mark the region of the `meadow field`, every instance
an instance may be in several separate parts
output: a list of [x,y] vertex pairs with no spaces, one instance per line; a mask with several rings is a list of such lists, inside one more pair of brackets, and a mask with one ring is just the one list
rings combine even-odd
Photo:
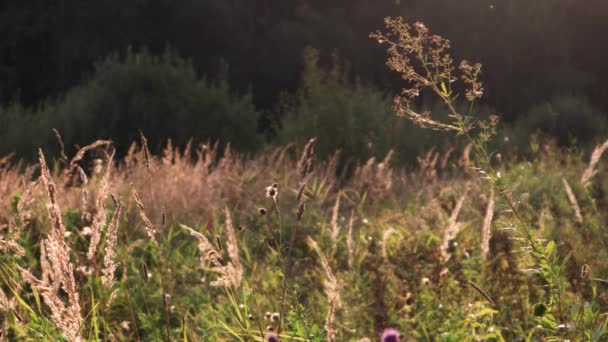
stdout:
[[[331,136],[310,136],[305,142],[270,146],[255,154],[242,154],[214,141],[177,147],[167,140],[162,153],[152,153],[142,132],[124,155],[117,156],[112,140],[96,140],[67,156],[60,133],[55,130],[57,154],[39,148],[36,162],[21,162],[9,155],[0,160],[0,340],[17,341],[415,341],[608,341],[608,229],[608,169],[602,156],[608,148],[608,140],[590,148],[563,148],[550,138],[530,136],[525,154],[512,146],[496,115],[476,116],[475,104],[484,93],[479,63],[453,62],[447,52],[449,41],[431,34],[422,23],[408,24],[399,18],[386,18],[386,29],[371,36],[388,48],[388,65],[410,84],[395,100],[394,114],[419,126],[420,133],[449,135],[451,146],[436,146],[417,156],[413,167],[394,163],[395,150],[389,150],[383,157],[345,164],[349,156],[338,150],[322,157],[316,151],[320,143]],[[436,97],[448,110],[441,118],[418,110],[415,99],[421,93]]]

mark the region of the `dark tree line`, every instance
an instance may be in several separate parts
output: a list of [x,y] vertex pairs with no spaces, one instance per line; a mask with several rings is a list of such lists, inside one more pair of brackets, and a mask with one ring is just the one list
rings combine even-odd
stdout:
[[383,27],[383,17],[401,15],[410,21],[421,20],[435,32],[452,40],[454,59],[466,58],[484,63],[485,104],[494,108],[509,121],[522,116],[531,108],[558,96],[583,95],[604,112],[608,110],[608,64],[606,60],[608,53],[608,3],[604,0],[461,0],[295,0],[289,1],[253,0],[3,0],[0,7],[0,104],[18,103],[31,108],[58,97],[90,78],[98,62],[113,54],[126,55],[130,46],[137,51],[145,49],[153,55],[162,55],[168,48],[192,62],[197,73],[215,79],[226,79],[232,90],[240,94],[251,93],[254,105],[261,113],[260,130],[266,130],[280,119],[279,100],[283,91],[294,93],[300,82],[303,65],[302,52],[308,46],[320,49],[320,64],[331,65],[334,54],[347,63],[349,72],[362,81],[386,92],[397,92],[404,84],[385,67],[385,53],[379,45],[367,37],[370,32]]

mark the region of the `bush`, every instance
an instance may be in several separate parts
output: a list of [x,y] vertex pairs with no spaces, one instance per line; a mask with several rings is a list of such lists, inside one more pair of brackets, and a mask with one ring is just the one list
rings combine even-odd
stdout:
[[28,159],[36,159],[36,146],[45,146],[51,129],[46,130],[44,128],[49,127],[47,120],[48,118],[33,110],[28,109],[18,104],[12,104],[3,108],[0,107],[0,139],[0,156],[4,156],[9,154],[14,153],[18,156]]
[[592,141],[599,136],[605,134],[607,128],[605,114],[600,111],[592,105],[586,97],[569,95],[555,97],[551,100],[537,105],[530,109],[527,114],[516,121],[513,125],[513,143],[520,148],[525,148],[529,142],[529,138],[532,134],[539,133],[542,135],[553,137],[559,145],[563,146],[572,145],[576,143],[586,144]]
[[383,158],[390,149],[396,149],[396,157],[402,162],[412,162],[421,151],[434,146],[437,141],[437,134],[421,133],[408,121],[395,116],[392,112],[390,98],[376,88],[363,84],[359,81],[351,82],[348,78],[347,73],[341,65],[335,61],[328,71],[319,67],[319,51],[308,47],[304,53],[304,69],[300,88],[291,102],[283,100],[282,107],[284,116],[278,138],[282,143],[295,142],[303,145],[312,136],[319,137],[317,149],[318,155],[323,158],[333,154],[337,149],[341,149],[343,161],[364,161],[371,157]]
[[[220,140],[242,151],[252,151],[260,145],[260,138],[256,132],[258,115],[252,103],[250,94],[242,97],[231,94],[227,81],[211,82],[205,78],[199,78],[190,63],[168,51],[162,57],[155,57],[145,52],[135,53],[129,50],[123,60],[115,55],[97,64],[92,77],[79,86],[72,89],[64,96],[26,117],[14,119],[18,122],[10,132],[0,132],[2,139],[10,146],[28,145],[28,140],[22,135],[30,132],[27,122],[34,121],[42,135],[51,136],[51,128],[57,128],[61,133],[67,147],[101,138],[113,140],[120,151],[124,151],[138,135],[138,129],[146,135],[152,148],[158,149],[168,137],[180,146],[193,137],[195,141]],[[11,110],[3,110],[2,118],[15,116]]]

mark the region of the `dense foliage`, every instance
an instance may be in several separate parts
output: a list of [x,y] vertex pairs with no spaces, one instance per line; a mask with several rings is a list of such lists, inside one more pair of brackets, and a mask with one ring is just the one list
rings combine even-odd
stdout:
[[[478,59],[486,68],[485,82],[489,90],[483,100],[485,104],[496,109],[507,122],[539,112],[533,108],[546,102],[556,103],[562,94],[585,95],[603,116],[608,108],[606,103],[608,68],[603,60],[607,25],[600,13],[608,12],[607,3],[602,0],[589,0],[584,3],[574,0],[517,0],[501,1],[473,0],[459,1],[445,0],[327,1],[311,0],[294,2],[221,0],[185,1],[148,0],[140,1],[89,1],[65,0],[58,2],[42,0],[31,1],[9,0],[0,5],[0,32],[4,38],[0,43],[0,102],[4,108],[16,103],[28,109],[23,113],[12,107],[11,112],[21,117],[33,112],[23,125],[47,120],[34,113],[47,102],[58,102],[75,88],[83,88],[95,72],[95,64],[115,54],[123,61],[130,45],[136,51],[149,50],[151,55],[162,56],[167,48],[192,61],[192,67],[198,75],[205,75],[214,80],[222,77],[223,64],[231,66],[224,78],[232,86],[231,93],[251,94],[251,99],[260,113],[259,132],[273,137],[276,117],[282,118],[275,108],[283,91],[295,93],[302,76],[302,52],[307,45],[319,49],[321,65],[331,66],[334,50],[351,65],[349,73],[382,92],[397,91],[401,86],[400,80],[383,67],[384,53],[366,35],[378,26],[386,15],[403,15],[410,21],[421,20],[450,38],[456,47],[454,56]],[[15,123],[13,135],[22,136],[24,141],[9,140],[12,146],[24,145],[31,134]],[[169,90],[176,99],[190,97],[190,85]],[[186,112],[189,120],[197,120],[198,114],[207,108],[201,107]],[[130,141],[135,132],[121,133],[120,142]],[[79,138],[66,144],[85,144],[88,140]],[[196,136],[203,140],[210,138],[204,130]],[[35,136],[52,136],[45,128]],[[20,149],[19,153],[31,154],[31,149]],[[130,111],[129,107],[118,110],[123,113]],[[100,115],[96,112],[81,115]]]

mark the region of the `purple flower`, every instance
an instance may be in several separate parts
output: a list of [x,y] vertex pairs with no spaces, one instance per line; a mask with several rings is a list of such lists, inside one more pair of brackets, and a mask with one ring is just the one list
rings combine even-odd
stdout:
[[267,342],[279,342],[278,336],[277,338],[274,334],[267,334],[265,338]]
[[381,338],[381,342],[400,342],[399,333],[396,329],[392,328],[388,328],[384,330],[384,331]]

